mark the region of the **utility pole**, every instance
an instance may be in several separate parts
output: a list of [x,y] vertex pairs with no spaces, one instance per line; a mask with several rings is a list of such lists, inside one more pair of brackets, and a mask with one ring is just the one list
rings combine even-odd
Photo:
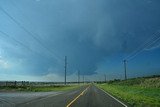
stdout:
[[84,73],[83,75],[83,84],[84,82]]
[[127,67],[126,69],[127,65],[127,60],[123,60],[124,64],[124,68],[125,76],[125,81],[127,78],[127,73],[126,75]]
[[64,80],[66,86],[66,78],[67,66],[67,56],[65,56],[65,67],[64,65],[65,71],[65,82]]
[[106,82],[106,74],[104,74],[105,80],[105,84]]
[[78,69],[78,85],[80,82],[80,71]]

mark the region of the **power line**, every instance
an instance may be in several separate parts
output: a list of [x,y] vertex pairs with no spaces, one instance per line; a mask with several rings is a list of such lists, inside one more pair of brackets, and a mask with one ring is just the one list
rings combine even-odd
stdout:
[[14,22],[22,29],[28,34],[35,40],[44,48],[49,52],[53,54],[51,55],[54,55],[53,57],[57,59],[58,61],[59,59],[62,60],[61,58],[56,55],[55,55],[56,54],[51,51],[49,50],[51,49],[49,49],[36,37],[33,33],[28,30],[20,23],[6,11],[1,7],[0,8],[13,22]]
[[[22,29],[28,34],[36,41],[44,48],[49,52],[52,53],[53,57],[57,59],[58,60],[62,60],[59,56],[52,52],[49,48],[45,46],[43,42],[40,42],[42,41],[35,36],[39,36],[38,35],[32,32],[27,29],[19,22],[6,11],[0,6],[0,8],[8,17]],[[66,85],[66,80],[67,66],[67,56],[65,56],[65,83]],[[24,45],[26,48],[29,48],[27,47]],[[23,45],[24,44],[20,43],[21,44]],[[17,39],[16,41],[18,42]],[[30,48],[29,50],[31,50]]]
[[[141,50],[138,52],[133,56],[128,59],[129,60],[133,59],[135,57],[142,52],[144,51],[142,50]],[[160,40],[160,37],[158,38],[154,41],[153,42],[153,43],[145,47],[146,48],[152,45],[158,41]]]
[[[58,55],[54,53],[47,47],[42,43],[44,42],[42,42],[37,38],[35,37],[37,36],[33,36],[34,39],[40,44],[42,44],[40,45],[44,47],[42,48],[46,48],[45,49],[49,51],[47,52],[50,52],[53,56],[54,54],[54,58],[58,59],[56,60],[61,60],[62,62],[62,60]],[[35,35],[39,36],[36,34],[35,34]]]
[[[0,33],[6,36],[5,37],[7,37],[9,38],[15,42],[19,44],[28,50],[36,54],[38,54],[39,56],[44,57],[43,55],[39,54],[38,52],[34,51],[30,48],[24,44],[11,36],[8,34],[0,30]],[[4,36],[3,37],[4,37]]]
[[157,33],[160,33],[158,32],[157,32],[153,34],[155,35],[150,37],[152,38],[147,39],[147,41],[146,41],[141,45],[138,47],[137,48],[135,51],[123,59],[126,59],[130,57],[143,48],[149,43],[153,40],[156,39]]
[[7,37],[11,39],[17,43],[21,45],[27,49],[31,51],[32,51],[32,50],[22,43],[17,40],[6,33],[0,30],[0,33],[3,34],[3,38],[5,34],[5,37]]
[[[44,48],[50,52],[51,54],[52,52],[52,56],[54,53],[55,57],[53,58],[58,57],[60,60],[64,60],[63,59],[59,57],[56,53],[50,50],[49,48],[45,46],[43,42],[41,42],[41,40],[35,37],[40,35],[34,33],[30,31],[30,32],[36,36],[32,37],[40,44],[44,46],[43,48]],[[13,1],[11,2],[14,7],[18,9],[17,10],[21,11],[21,15],[25,17],[26,19],[27,17],[27,20],[31,25],[32,23],[24,13],[23,15],[23,13],[19,7],[18,8],[14,1]]]
[[124,73],[125,77],[124,75],[126,81],[127,77],[127,61],[132,59],[142,52],[143,52],[144,49],[150,46],[155,44],[156,42],[160,40],[160,35],[159,37],[160,31],[158,31],[152,35],[151,38],[150,38],[143,44],[137,48],[137,50],[130,55],[126,57],[123,61],[124,65]]
[[134,55],[134,57],[137,56],[141,51],[142,53],[143,49],[145,49],[147,47],[152,45],[160,39],[159,35],[160,33],[160,31],[159,31],[155,33],[150,37],[152,38],[150,38],[136,49],[136,51],[135,51],[131,54],[124,58],[126,61],[126,59],[130,60],[131,57],[132,59]]

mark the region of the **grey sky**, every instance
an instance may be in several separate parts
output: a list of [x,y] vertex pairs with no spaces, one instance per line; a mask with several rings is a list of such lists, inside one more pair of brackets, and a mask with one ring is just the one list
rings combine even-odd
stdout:
[[[41,77],[49,75],[56,75],[62,78],[64,73],[64,56],[68,56],[68,76],[76,74],[77,70],[81,70],[81,74],[88,75],[108,73],[112,78],[117,77],[122,78],[123,68],[122,62],[123,58],[135,51],[137,47],[144,43],[149,37],[160,29],[160,1],[158,0],[87,0],[0,0],[0,31],[2,31],[0,34],[0,71],[2,75],[15,75],[15,80],[17,75],[27,75],[26,79],[32,76],[36,76]],[[151,52],[151,50],[155,54],[160,53],[159,48],[159,42],[145,50]],[[136,70],[140,69],[143,73],[139,75],[153,74],[138,66]],[[152,67],[156,69],[153,73],[159,73],[159,69],[158,66],[152,65]],[[133,72],[136,69],[131,69],[130,76],[135,76]],[[137,64],[140,65],[147,60],[144,59]],[[7,12],[13,19],[12,19],[4,12]],[[156,59],[154,56],[149,62]],[[18,23],[13,22],[14,18]],[[154,50],[153,47],[157,47]],[[8,79],[7,77],[3,79]]]

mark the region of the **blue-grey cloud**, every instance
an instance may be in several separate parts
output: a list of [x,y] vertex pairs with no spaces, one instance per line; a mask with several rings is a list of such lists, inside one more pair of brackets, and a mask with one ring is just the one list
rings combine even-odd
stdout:
[[[0,46],[1,51],[1,56],[4,60],[18,63],[19,60],[19,66],[24,66],[18,71],[20,72],[16,71],[16,68],[12,69],[18,73],[36,75],[45,75],[49,73],[55,73],[59,75],[63,75],[64,71],[64,56],[68,56],[68,73],[69,75],[73,73],[78,69],[80,70],[82,74],[88,75],[95,74],[98,68],[98,64],[102,62],[107,58],[115,54],[129,54],[136,50],[137,47],[142,44],[155,32],[160,28],[160,13],[159,0],[136,0],[132,1],[126,0],[100,0],[102,1],[94,0],[37,0],[19,0],[15,1],[3,0],[0,2],[0,6],[5,10],[19,22],[23,26],[29,31],[33,33],[38,39],[38,41],[22,29],[7,16],[4,12],[0,10],[0,18],[2,19],[0,25],[1,30],[7,33],[11,37],[2,37],[3,34],[0,34],[1,41]],[[22,45],[13,40],[13,38],[22,43]],[[26,49],[26,45],[30,49]],[[41,43],[37,42],[41,40]],[[25,46],[22,46],[23,43]]]

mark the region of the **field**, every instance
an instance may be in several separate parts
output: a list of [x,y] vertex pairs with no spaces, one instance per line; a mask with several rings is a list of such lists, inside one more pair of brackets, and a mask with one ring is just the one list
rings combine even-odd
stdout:
[[121,80],[110,81],[107,83],[102,84],[98,84],[99,87],[110,93],[114,96],[125,101],[132,106],[141,107],[160,107],[160,77],[146,77],[144,78],[137,78],[131,79],[120,81]]
[[75,89],[79,87],[78,85],[65,85],[67,86],[63,85],[58,85],[54,86],[2,86],[0,87],[0,91],[27,91],[36,92],[40,92],[55,91],[64,91],[71,90]]

